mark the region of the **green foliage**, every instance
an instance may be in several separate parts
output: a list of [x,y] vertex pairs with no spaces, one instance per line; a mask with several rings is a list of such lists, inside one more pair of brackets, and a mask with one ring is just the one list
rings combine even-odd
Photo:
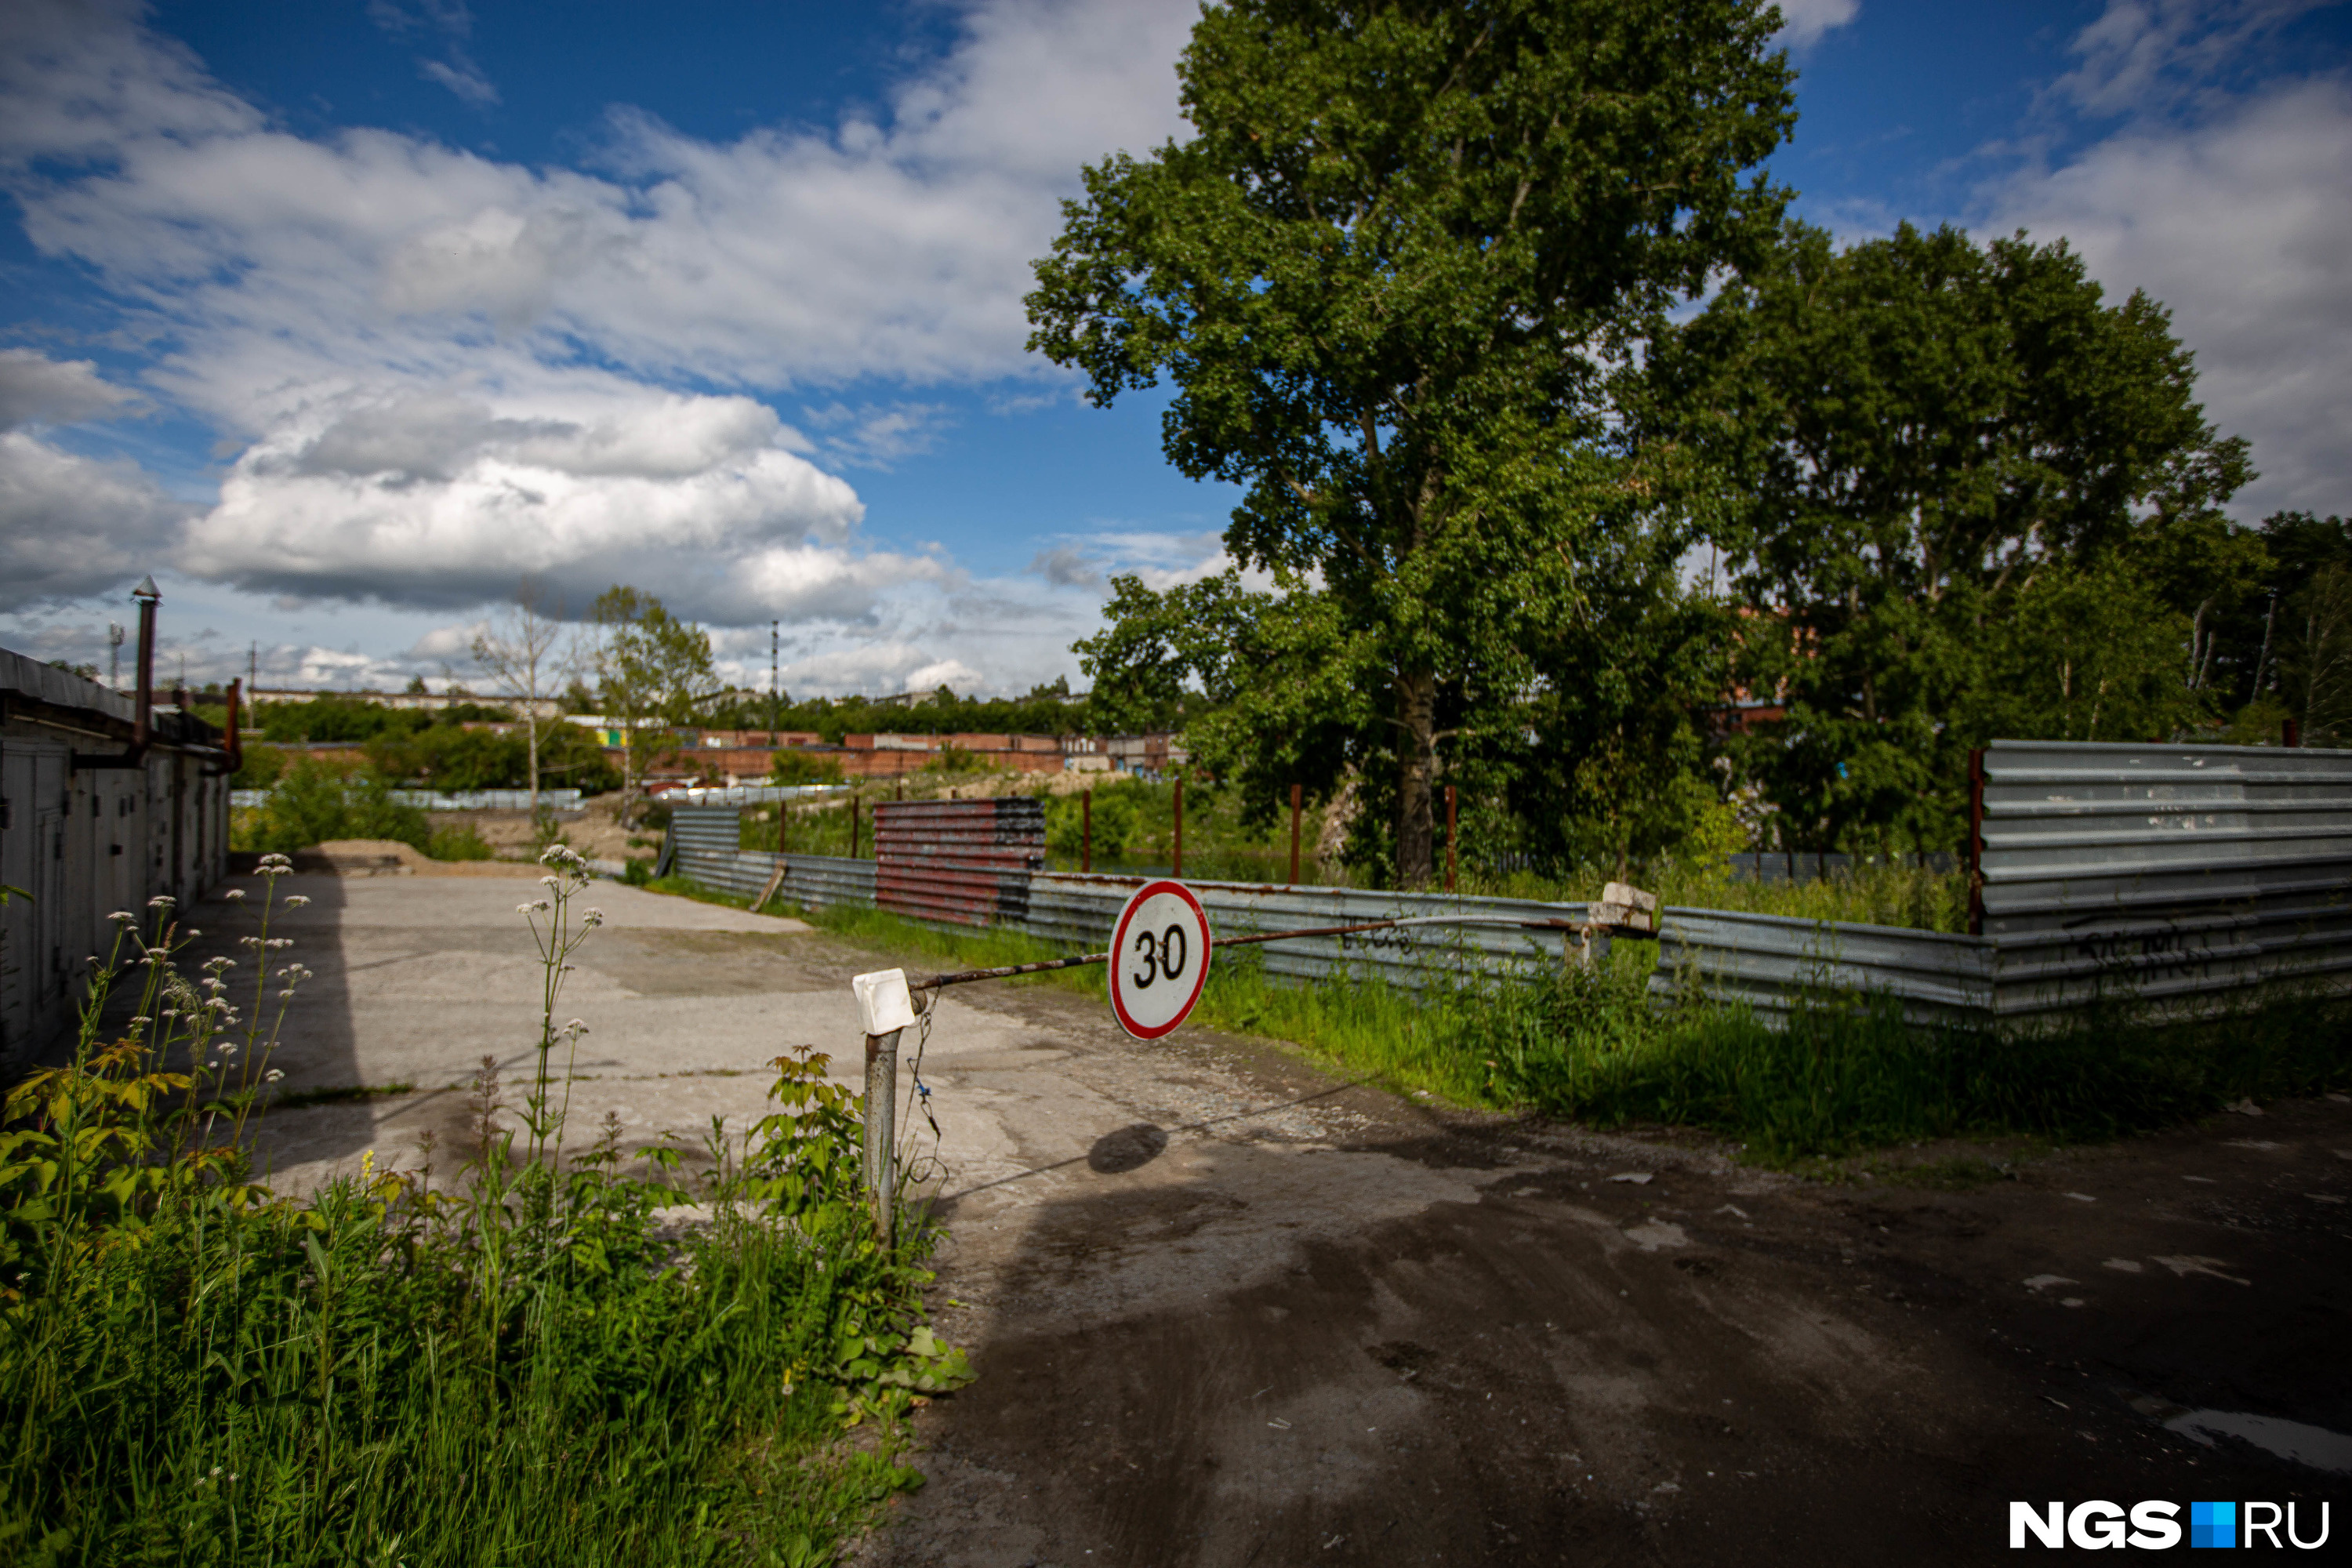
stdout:
[[462,725],[470,722],[510,722],[515,717],[509,710],[462,700],[436,710],[395,709],[357,698],[325,696],[300,702],[256,703],[247,722],[262,729],[268,741],[279,743],[311,742],[361,743],[382,737],[404,735],[428,728]]
[[[422,787],[454,793],[527,787],[529,777],[529,739],[519,727],[503,732],[450,725],[436,725],[378,737],[365,747],[371,766],[383,775]],[[542,788],[577,788],[593,795],[615,786],[619,779],[593,734],[579,725],[560,721],[545,727],[539,741]]]
[[[877,1239],[856,1187],[859,1123],[817,1054],[780,1058],[772,1113],[749,1140],[711,1139],[707,1176],[688,1185],[675,1147],[624,1154],[616,1123],[563,1157],[562,1085],[550,1058],[564,1038],[547,1012],[520,1147],[490,1068],[476,1083],[480,1146],[457,1182],[373,1165],[302,1201],[278,1197],[247,1181],[236,1128],[267,1072],[269,1032],[248,1025],[236,1067],[214,1067],[239,1019],[179,994],[169,912],[98,972],[71,1065],[18,1086],[0,1154],[0,1415],[17,1459],[0,1479],[0,1558],[51,1563],[684,1564],[827,1562],[892,1492],[920,1482],[898,1463],[908,1397],[969,1382],[969,1366],[919,1321],[921,1235],[897,1247]],[[568,957],[593,921],[569,908],[585,883],[576,858],[555,858],[559,887],[537,910],[551,1005]],[[105,1044],[96,1028],[110,984],[139,975],[142,1014],[176,1022]],[[872,1418],[883,1436],[859,1451],[835,1442],[844,1424]],[[666,1226],[664,1212],[700,1203],[708,1223]],[[230,989],[223,959],[208,965],[205,990]]]
[[[1396,876],[1418,885],[1433,872],[1433,796],[1442,745],[1460,731],[1520,728],[1510,702],[1538,677],[1528,649],[1540,629],[1573,624],[1582,573],[1622,553],[1621,539],[1657,530],[1678,460],[1627,443],[1613,390],[1669,308],[1769,243],[1785,193],[1749,174],[1791,123],[1790,68],[1769,44],[1778,13],[1740,0],[1343,7],[1311,0],[1248,0],[1205,11],[1178,68],[1192,141],[1094,166],[1028,300],[1034,349],[1087,373],[1097,404],[1171,377],[1164,446],[1181,471],[1247,486],[1225,539],[1237,562],[1273,573],[1276,599],[1245,613],[1294,662],[1245,685],[1234,723],[1277,750],[1306,687],[1361,694],[1330,721],[1352,731],[1326,763],[1390,779]],[[1167,684],[1143,669],[1120,700],[1165,705]]]
[[298,758],[274,788],[266,805],[233,826],[232,841],[236,848],[285,854],[333,839],[384,839],[405,843],[428,855],[434,839],[425,811],[393,799],[390,785],[381,775],[364,774],[355,778],[311,757]]
[[[862,695],[782,703],[775,711],[773,728],[782,732],[816,732],[827,744],[837,744],[849,733],[948,734],[951,733],[1066,735],[1120,727],[1120,722],[1097,716],[1087,698],[1068,696],[1066,680],[1058,679],[1053,686],[1038,688],[1026,697],[986,700],[960,697],[943,688],[930,699],[915,705],[883,701]],[[702,704],[699,721],[709,727],[760,731],[771,729],[771,710],[763,695],[736,693]]]
[[619,721],[625,734],[625,819],[633,808],[636,783],[657,755],[674,747],[676,728],[692,722],[709,692],[714,677],[709,637],[699,626],[673,617],[656,596],[617,584],[596,599],[590,616],[598,635],[594,658],[604,715]]
[[1706,1127],[1746,1141],[1764,1157],[1785,1160],[1959,1134],[2028,1134],[2063,1142],[2097,1141],[2178,1122],[2247,1095],[2306,1094],[2352,1079],[2342,1003],[2315,996],[2251,997],[2223,1018],[2185,1019],[2120,1006],[2044,1028],[2018,1031],[1907,1026],[1886,999],[1823,994],[1801,1006],[1780,1031],[1736,1010],[1689,1008],[1661,1015],[1625,970],[1601,976],[1570,972],[1537,985],[1495,993],[1466,1012],[1459,1048],[1494,1065],[1486,1099],[1604,1125],[1656,1122]]
[[1110,784],[1092,789],[1090,807],[1075,795],[1050,796],[1045,802],[1047,851],[1074,865],[1085,847],[1084,840],[1090,825],[1092,854],[1097,865],[1106,865],[1125,857],[1141,836],[1145,787],[1136,784]]
[[425,852],[433,859],[439,861],[472,861],[488,860],[495,858],[494,848],[484,839],[476,825],[469,822],[454,826],[431,828]]
[[1962,832],[1966,750],[1990,735],[2150,739],[2200,719],[2206,658],[2191,642],[2213,595],[2259,580],[2261,545],[2218,510],[2250,476],[2245,443],[2217,437],[2193,399],[2194,371],[2162,308],[2138,293],[2111,307],[2067,247],[2002,238],[1980,247],[1958,229],[1924,234],[1906,225],[1893,237],[1837,250],[1822,232],[1796,226],[1779,264],[1732,280],[1700,318],[1660,341],[1647,418],[1707,454],[1730,482],[1720,535],[1750,616],[1738,631],[1741,677],[1751,691],[1782,693],[1789,717],[1741,751],[1779,806],[1781,841],[1798,848],[1951,848]]
[[236,790],[268,789],[275,784],[288,766],[288,754],[275,747],[261,743],[248,743],[244,746],[240,768],[231,776],[230,788]]
[[787,749],[777,751],[772,768],[771,782],[781,786],[840,783],[843,776],[843,767],[838,756]]

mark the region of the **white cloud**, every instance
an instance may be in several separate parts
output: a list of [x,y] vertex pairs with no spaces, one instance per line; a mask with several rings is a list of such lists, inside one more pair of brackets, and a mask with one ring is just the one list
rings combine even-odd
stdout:
[[2214,82],[2290,23],[2336,0],[2110,0],[2106,9],[2072,41],[2071,49],[2083,63],[2052,85],[2057,96],[2095,115],[2142,114],[2168,103],[2209,98]]
[[613,384],[592,395],[574,381],[561,391],[516,395],[445,388],[333,399],[292,416],[246,450],[223,483],[220,505],[190,526],[184,564],[196,574],[248,588],[457,608],[508,595],[525,575],[576,612],[605,586],[624,581],[659,595],[678,613],[730,624],[769,618],[850,622],[866,615],[881,584],[938,573],[930,560],[856,552],[852,537],[864,510],[848,485],[785,449],[791,435],[768,407],[746,397],[685,396]]
[[119,413],[133,399],[102,379],[90,361],[54,361],[30,349],[0,350],[0,610],[12,611],[44,603],[76,598],[131,581],[167,562],[175,548],[180,523],[190,509],[173,500],[134,463],[79,456],[22,426],[68,425]]
[[[2352,505],[2352,461],[2343,443],[2352,409],[2352,86],[2340,79],[2289,79],[2181,121],[2144,117],[2058,167],[2026,170],[1987,193],[1985,228],[2002,233],[2022,226],[2044,241],[2065,236],[2116,298],[2140,287],[2172,310],[2176,332],[2197,355],[2200,396],[2221,431],[2250,437],[2261,479],[2240,496],[2236,510],[2250,517],[2289,507],[2339,512]],[[2119,83],[2129,74],[2118,67],[2107,78]]]
[[1859,12],[1861,0],[1779,0],[1783,17],[1780,37],[1793,48],[1802,49],[1831,30],[1851,23]]
[[1104,580],[1097,562],[1081,550],[1065,544],[1038,552],[1027,568],[1027,572],[1041,577],[1050,585],[1088,587],[1099,585]]
[[[1034,376],[1020,300],[1083,163],[1180,132],[1172,64],[1198,12],[1193,1],[988,0],[962,15],[958,45],[896,89],[880,115],[706,142],[630,110],[616,111],[593,168],[525,167],[383,129],[296,136],[221,87],[186,48],[145,28],[131,0],[11,6],[0,55],[0,174],[38,249],[91,269],[162,352],[143,377],[149,389],[222,429],[235,456],[216,506],[189,527],[182,562],[195,575],[288,600],[364,599],[444,612],[506,595],[525,574],[574,603],[624,579],[721,626],[785,617],[856,640],[925,632],[896,676],[938,665],[992,669],[911,618],[971,587],[938,557],[868,552],[858,542],[856,494],[805,458],[881,467],[925,449],[946,416],[933,401],[817,405],[808,437],[750,397],[880,378],[912,384]],[[460,95],[493,92],[462,51],[471,16],[450,0],[375,0],[370,14]],[[39,569],[58,593],[96,576],[52,563]],[[152,548],[158,518],[138,512],[130,534]],[[1023,668],[1067,656],[1041,647],[1012,657]]]
[[103,381],[91,361],[55,361],[28,349],[0,349],[0,430],[12,430],[27,424],[72,424],[114,415],[134,401],[130,394]]

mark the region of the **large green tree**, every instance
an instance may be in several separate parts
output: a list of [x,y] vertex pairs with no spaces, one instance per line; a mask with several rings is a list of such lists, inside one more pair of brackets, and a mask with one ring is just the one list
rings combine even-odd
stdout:
[[[1738,498],[1720,534],[1750,613],[1738,637],[1749,689],[1784,700],[1788,715],[1748,752],[1780,807],[1785,839],[1801,847],[1950,847],[1960,835],[1965,748],[2004,733],[2146,741],[2199,717],[2198,683],[2211,675],[2215,611],[2261,580],[2262,546],[2218,510],[2250,476],[2245,443],[2218,437],[2194,399],[2194,368],[2161,307],[2140,293],[2109,305],[2070,248],[2014,237],[1980,246],[1953,227],[1925,233],[1906,225],[1891,237],[1839,249],[1820,230],[1793,226],[1779,263],[1732,279],[1699,319],[1661,339],[1653,366],[1659,429],[1709,453]],[[2086,609],[2115,635],[2087,639]]]
[[1539,677],[1530,645],[1572,615],[1580,566],[1661,502],[1671,478],[1629,440],[1617,393],[1665,311],[1767,247],[1786,195],[1752,172],[1792,124],[1790,69],[1771,44],[1779,13],[1752,0],[1504,0],[1341,5],[1326,0],[1237,0],[1207,7],[1178,67],[1191,140],[1094,165],[1028,300],[1034,348],[1087,374],[1096,403],[1170,379],[1163,446],[1181,472],[1246,486],[1225,538],[1238,562],[1278,574],[1293,629],[1314,627],[1379,708],[1357,748],[1386,775],[1397,877],[1415,886],[1433,872],[1433,801],[1447,733],[1491,730]]

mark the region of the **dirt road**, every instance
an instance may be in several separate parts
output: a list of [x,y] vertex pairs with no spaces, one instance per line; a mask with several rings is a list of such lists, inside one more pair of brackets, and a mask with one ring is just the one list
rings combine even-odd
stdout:
[[[919,1416],[929,1482],[865,1553],[875,1564],[1137,1564],[1963,1562],[2008,1556],[2008,1501],[2172,1499],[2294,1500],[2308,1540],[2318,1503],[2352,1494],[2352,1102],[2315,1100],[2116,1147],[2044,1157],[1978,1191],[1809,1184],[1742,1167],[1697,1142],[1585,1136],[1565,1128],[1447,1117],[1320,1076],[1265,1047],[1196,1033],[1150,1050],[1127,1042],[1069,994],[1029,989],[964,999],[1034,1031],[1024,1051],[961,1064],[934,1097],[947,1126],[971,1100],[993,1100],[1036,1175],[947,1181],[939,1291],[943,1329],[972,1345],[981,1381]],[[1061,1104],[1013,1108],[1048,1058]],[[1100,1130],[1080,1148],[1066,1111],[1084,1100]]]

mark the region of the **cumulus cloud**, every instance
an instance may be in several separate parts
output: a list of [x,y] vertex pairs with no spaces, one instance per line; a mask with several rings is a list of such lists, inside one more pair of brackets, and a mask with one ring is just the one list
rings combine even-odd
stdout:
[[[39,0],[37,58],[0,68],[1,132],[22,154],[12,181],[36,245],[96,268],[113,287],[165,312],[186,334],[173,385],[218,417],[257,426],[255,393],[298,375],[395,359],[444,372],[480,352],[485,330],[553,363],[588,353],[637,374],[777,388],[878,375],[920,381],[1039,374],[1024,351],[1028,262],[1049,246],[1080,165],[1120,147],[1145,148],[1180,129],[1171,64],[1197,12],[1191,0],[1104,5],[1068,0],[997,0],[968,14],[960,47],[901,87],[880,118],[853,117],[828,130],[762,129],[729,142],[702,142],[632,110],[615,111],[596,173],[499,163],[411,135],[359,129],[316,140],[280,132],[207,79],[187,52],[131,24],[121,5],[65,26]],[[29,158],[62,151],[80,164],[66,175],[34,169]]]
[[[298,136],[214,81],[191,51],[147,28],[134,0],[28,0],[10,8],[0,61],[0,175],[40,251],[89,269],[165,348],[144,371],[149,391],[219,427],[234,455],[216,505],[189,527],[181,560],[193,574],[289,600],[362,599],[446,613],[509,594],[524,574],[575,603],[624,580],[719,625],[793,618],[887,642],[928,585],[950,593],[959,574],[936,557],[866,551],[855,490],[809,462],[881,468],[925,450],[946,418],[936,401],[824,402],[820,389],[876,378],[910,385],[1047,374],[1026,355],[1021,299],[1083,163],[1179,132],[1172,63],[1198,11],[1192,1],[986,0],[961,15],[957,45],[885,100],[828,127],[766,127],[729,142],[700,141],[635,111],[616,110],[590,164],[528,168],[408,133],[365,128]],[[483,102],[494,89],[464,54],[471,14],[451,0],[373,0],[370,15],[438,81]],[[814,397],[803,434],[747,395]],[[898,676],[958,658],[930,643]]]
[[1026,570],[1052,585],[1090,587],[1101,584],[1104,578],[1094,559],[1076,548],[1064,545],[1038,552]]
[[95,458],[74,453],[25,427],[69,425],[118,413],[134,401],[128,393],[105,382],[89,361],[53,361],[32,350],[0,350],[0,610],[11,611],[98,592],[152,570],[171,557],[187,506],[174,500],[132,462]]
[[169,497],[132,462],[89,458],[62,449],[21,429],[0,433],[0,611],[14,611],[42,603],[80,597],[135,580],[171,558],[187,507]]
[[2213,10],[2168,4],[2115,4],[2076,43],[2084,64],[2068,90],[2105,112],[2143,105],[2121,129],[2060,163],[2030,167],[1989,187],[1982,203],[1986,228],[2001,233],[2021,226],[2043,240],[2064,236],[2116,295],[2139,287],[2171,309],[2176,331],[2197,356],[2200,396],[2221,430],[2251,438],[2261,479],[2238,499],[2241,514],[2255,517],[2284,507],[2342,511],[2352,500],[2352,467],[2343,449],[2343,430],[2352,405],[2352,277],[2342,258],[2352,252],[2352,86],[2340,77],[2273,79],[2240,95],[2183,107],[2173,84],[2185,75],[2215,75],[2233,52],[2254,47],[2305,6],[2249,5]]
[[785,448],[793,437],[770,408],[750,398],[662,394],[614,385],[593,396],[578,389],[508,398],[453,387],[335,399],[289,419],[246,449],[223,483],[220,505],[190,526],[184,563],[196,574],[255,589],[457,608],[508,595],[524,576],[576,611],[615,581],[656,593],[681,614],[732,624],[772,617],[849,622],[865,616],[882,584],[938,574],[935,562],[851,548],[863,508],[847,484]]
[[1824,33],[1852,22],[1861,9],[1859,0],[1779,0],[1784,21],[1780,37],[1792,47],[1801,49],[1818,40]]
[[36,351],[20,349],[0,349],[0,430],[12,430],[27,424],[72,424],[118,414],[134,400],[129,393],[102,380],[91,361],[52,361]]

